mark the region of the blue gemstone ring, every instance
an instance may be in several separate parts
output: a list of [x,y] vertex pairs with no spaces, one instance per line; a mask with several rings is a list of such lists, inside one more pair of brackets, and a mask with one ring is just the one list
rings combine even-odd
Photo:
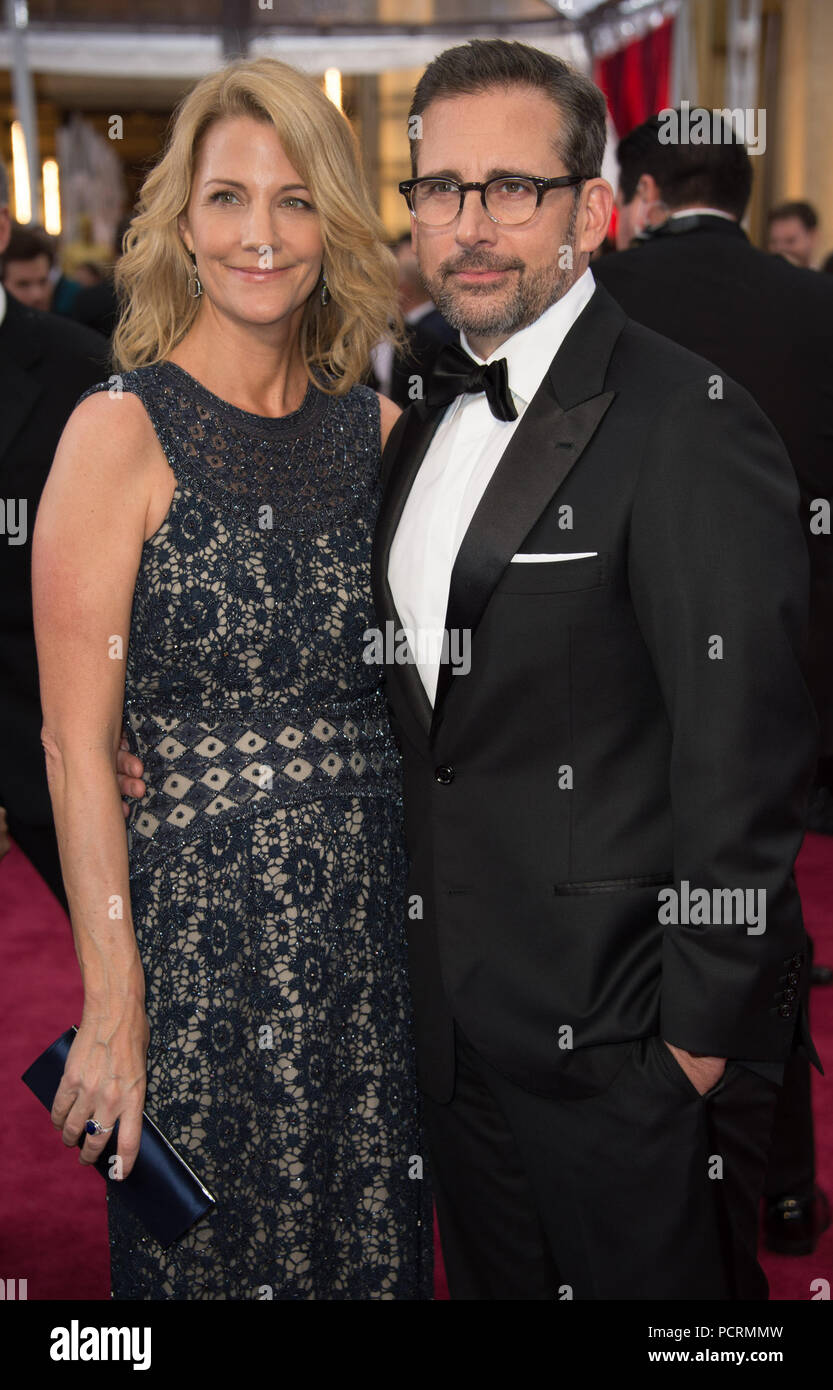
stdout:
[[115,1126],[103,1127],[96,1119],[89,1119],[84,1126],[88,1135],[96,1135],[110,1132]]

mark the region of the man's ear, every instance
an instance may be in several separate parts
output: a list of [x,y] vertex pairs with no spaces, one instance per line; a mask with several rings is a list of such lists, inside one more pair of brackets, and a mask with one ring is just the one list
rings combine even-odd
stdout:
[[7,248],[11,238],[12,222],[10,211],[8,207],[0,208],[0,256],[2,256]]
[[653,176],[644,172],[639,179],[636,188],[636,195],[642,199],[647,205],[654,205],[663,202],[659,187]]
[[584,218],[578,248],[580,252],[592,253],[601,245],[607,232],[614,205],[614,191],[606,179],[596,178],[588,181],[584,190]]

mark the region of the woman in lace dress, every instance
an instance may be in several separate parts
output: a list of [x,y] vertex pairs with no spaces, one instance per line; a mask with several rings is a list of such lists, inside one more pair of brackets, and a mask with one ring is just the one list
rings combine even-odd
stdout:
[[[168,150],[147,181],[119,272],[127,306],[114,345],[119,373],[82,398],[67,426],[41,503],[34,544],[35,608],[49,782],[85,995],[83,1014],[51,1116],[70,1145],[92,1118],[106,1131],[85,1140],[81,1161],[94,1162],[116,1120],[122,1173],[128,1175],[137,1151],[143,1106],[217,1199],[215,1208],[164,1250],[119,1202],[115,1178],[107,1186],[113,1297],[132,1299],[413,1299],[431,1297],[430,1197],[424,1180],[403,939],[404,857],[397,753],[385,718],[379,669],[362,660],[371,613],[369,562],[380,450],[397,409],[359,382],[372,343],[384,334],[394,309],[395,278],[347,123],[313,81],[278,62],[236,63],[198,84],[177,114]],[[127,838],[113,770],[124,716],[131,751],[144,763],[145,795],[130,811]]]

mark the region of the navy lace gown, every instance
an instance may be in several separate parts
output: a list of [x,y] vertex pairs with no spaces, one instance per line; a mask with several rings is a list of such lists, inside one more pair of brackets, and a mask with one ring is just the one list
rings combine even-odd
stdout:
[[147,796],[132,808],[128,829],[132,913],[145,974],[150,1037],[146,1110],[217,1198],[217,1207],[166,1251],[107,1193],[113,1296],[119,1299],[415,1299],[431,1297],[431,1208],[420,1133],[404,943],[405,862],[398,755],[386,721],[379,666],[364,662],[364,631],[374,623],[368,578],[380,448],[378,398],[364,386],[336,399],[310,385],[300,409],[281,419],[264,418],[223,402],[175,364],[162,363],[123,374],[122,387],[141,398],[177,480],[168,517],[143,548],[133,607],[126,668],[125,714],[130,748],[144,761]]

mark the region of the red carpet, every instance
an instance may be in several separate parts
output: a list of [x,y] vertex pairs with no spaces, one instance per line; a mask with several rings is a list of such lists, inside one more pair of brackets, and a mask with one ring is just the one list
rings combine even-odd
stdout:
[[[0,1158],[0,1277],[28,1280],[28,1299],[108,1299],[110,1291],[103,1179],[64,1147],[44,1110],[18,1078],[35,1056],[72,1023],[79,1022],[82,999],[79,974],[68,919],[21,852],[15,846],[0,864],[0,922],[3,928],[0,967],[0,1014],[4,1022],[0,1063],[6,1140]],[[808,835],[798,861],[798,876],[807,926],[814,938],[819,963],[833,963],[833,837]],[[813,1035],[829,1077],[813,1075],[818,1182],[833,1197],[833,1116],[822,1100],[833,1065],[833,991],[832,987],[812,990]],[[833,1228],[824,1235],[815,1254],[802,1259],[763,1255],[773,1300],[808,1300],[811,1279],[833,1276]],[[448,1298],[444,1276],[438,1259],[436,1298]]]

